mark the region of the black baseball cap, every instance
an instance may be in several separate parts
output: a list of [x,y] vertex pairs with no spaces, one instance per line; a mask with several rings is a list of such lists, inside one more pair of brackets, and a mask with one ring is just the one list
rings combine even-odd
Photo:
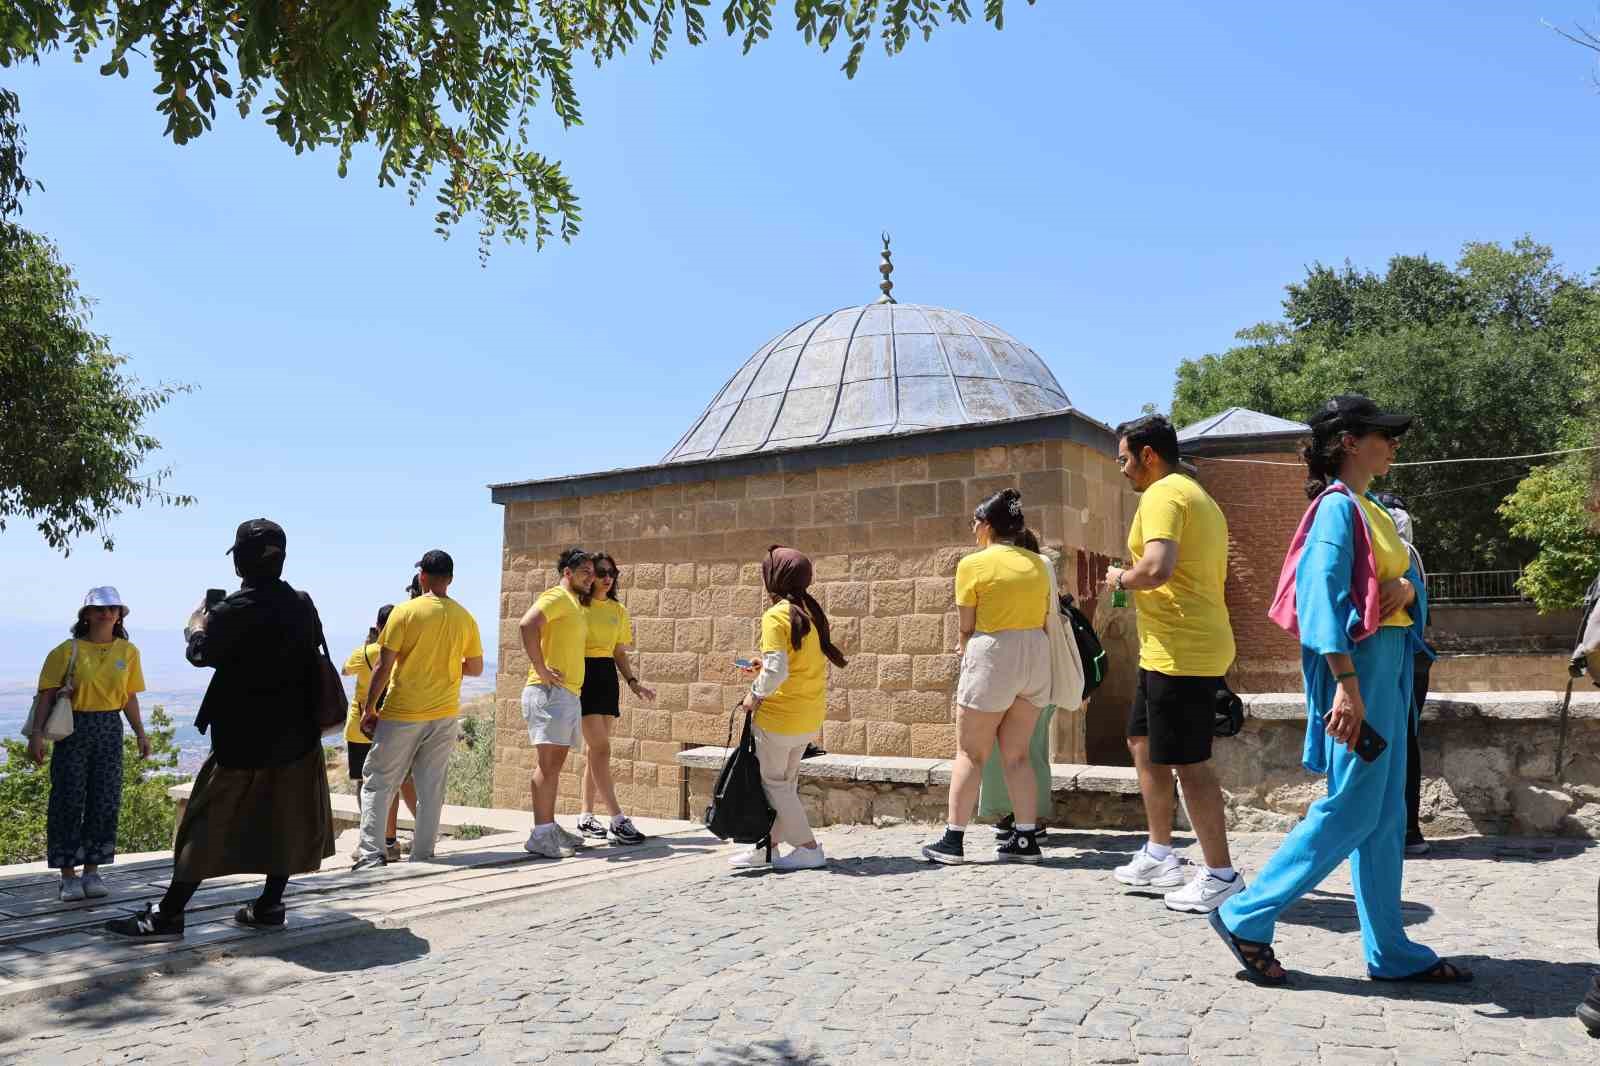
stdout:
[[237,528],[234,543],[225,554],[241,554],[262,557],[276,553],[282,555],[286,549],[286,536],[281,526],[265,517],[242,522]]
[[1413,415],[1384,410],[1368,397],[1358,394],[1341,394],[1330,399],[1309,419],[1313,428],[1335,423],[1344,428],[1358,428],[1388,430],[1397,435],[1405,433],[1413,421]]
[[453,561],[450,555],[442,550],[434,549],[426,552],[418,562],[414,564],[415,568],[426,574],[446,576],[453,576]]

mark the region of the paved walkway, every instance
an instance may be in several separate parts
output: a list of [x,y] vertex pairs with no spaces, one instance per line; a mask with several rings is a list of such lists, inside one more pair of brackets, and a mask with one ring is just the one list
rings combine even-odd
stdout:
[[[1289,989],[1263,990],[1235,979],[1236,967],[1201,919],[1168,913],[1155,898],[1119,890],[1108,873],[1139,840],[1127,833],[1075,833],[1054,837],[1046,866],[933,868],[912,857],[924,829],[824,830],[833,863],[828,871],[732,878],[711,854],[531,896],[489,911],[463,910],[329,942],[210,962],[179,974],[14,1005],[0,1013],[0,1061],[60,1063],[419,1063],[423,1062],[676,1063],[1138,1063],[1148,1066],[1225,1063],[1499,1063],[1600,1061],[1600,1052],[1571,1014],[1595,968],[1595,848],[1577,841],[1474,840],[1448,843],[1409,865],[1405,908],[1418,936],[1478,971],[1474,986],[1400,989],[1363,978],[1348,880],[1341,873],[1285,916],[1278,945],[1295,981]],[[1256,869],[1280,837],[1261,833],[1236,840],[1239,864]],[[388,898],[400,906],[407,890],[398,885]]]

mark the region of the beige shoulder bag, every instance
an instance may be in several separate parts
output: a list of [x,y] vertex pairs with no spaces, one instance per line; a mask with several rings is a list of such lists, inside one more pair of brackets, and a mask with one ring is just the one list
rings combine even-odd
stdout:
[[[73,701],[73,687],[78,649],[78,641],[74,640],[67,671],[50,711],[39,733],[44,739],[53,742],[61,740],[72,735],[74,728]],[[35,705],[24,724],[23,735],[32,737],[34,731],[32,727],[36,711]]]

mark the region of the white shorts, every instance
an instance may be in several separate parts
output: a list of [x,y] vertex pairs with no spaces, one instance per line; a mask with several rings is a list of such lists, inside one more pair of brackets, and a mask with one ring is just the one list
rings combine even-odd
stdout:
[[1019,696],[1041,709],[1050,701],[1052,678],[1049,640],[1041,628],[993,632],[976,632],[970,637],[962,660],[956,698],[958,706],[985,712],[1004,712]]
[[563,687],[538,684],[525,686],[522,697],[522,713],[528,725],[530,741],[536,745],[544,744],[571,747],[578,746],[581,739],[581,704],[579,695]]

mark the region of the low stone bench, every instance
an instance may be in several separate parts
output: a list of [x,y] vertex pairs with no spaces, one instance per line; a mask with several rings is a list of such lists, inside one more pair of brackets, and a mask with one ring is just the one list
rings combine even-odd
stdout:
[[[946,760],[830,753],[801,761],[800,794],[813,824],[896,824],[906,821],[942,822],[946,817],[952,761]],[[1045,818],[1053,826],[1136,828],[1144,822],[1136,774],[1131,767],[1051,764],[1053,809]],[[688,749],[676,755],[676,761],[687,770],[690,816],[701,816],[709,802],[715,779],[728,754],[726,747],[711,746]]]

